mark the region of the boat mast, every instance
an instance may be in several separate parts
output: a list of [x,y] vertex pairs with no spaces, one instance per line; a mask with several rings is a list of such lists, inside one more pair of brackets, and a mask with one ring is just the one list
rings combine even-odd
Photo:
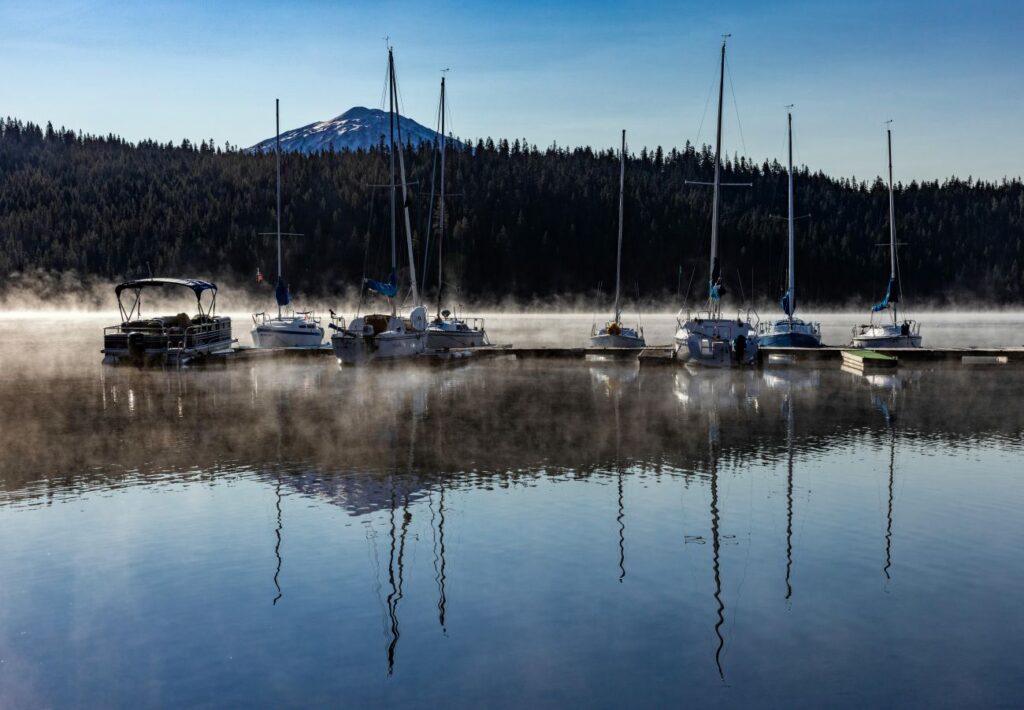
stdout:
[[[419,305],[419,298],[412,240],[412,234],[409,209],[409,200],[404,159],[404,153],[403,146],[398,145],[398,157],[402,190],[404,222],[405,226],[412,294],[414,306]],[[389,55],[391,82],[392,105],[397,107],[397,82],[394,69],[393,50],[389,48]],[[399,124],[399,137],[402,132]],[[394,231],[392,237],[394,248]],[[396,120],[393,114],[392,121]],[[395,259],[393,255],[393,264]]]
[[[890,232],[890,260],[891,264],[890,283],[890,288],[897,286],[896,281],[897,276],[896,255],[896,242],[894,212],[894,195],[893,178],[892,157],[891,124],[891,119],[887,124],[888,161],[889,181],[889,210]],[[892,301],[893,322],[897,322],[897,308],[896,301]]]
[[795,237],[794,214],[794,185],[792,151],[792,114],[790,105],[787,112],[788,120],[788,278],[789,300],[788,305],[790,330],[792,333],[793,321],[793,316],[795,309]]
[[[709,293],[711,293],[719,276],[718,251],[719,208],[721,154],[722,124],[726,46],[727,39],[730,35],[723,35],[720,64],[720,83],[719,87],[714,176],[713,191],[713,211]],[[716,317],[720,312],[720,300],[709,298],[709,307],[714,300],[714,310]]]
[[624,187],[626,136],[626,132],[623,128],[620,157],[620,182],[619,205],[618,241],[617,256],[616,279],[616,287],[614,313],[614,323],[620,323],[620,296],[621,262],[623,235],[624,197]]
[[440,96],[440,125],[441,131],[440,154],[440,189],[439,212],[438,261],[437,319],[440,320],[441,316],[443,281],[443,251],[445,195],[445,155],[446,151],[445,118],[445,78],[442,74]]
[[[282,207],[281,194],[281,168],[280,145],[279,99],[275,99],[275,111],[276,127],[275,144],[276,166],[276,207],[277,229],[277,284],[281,283],[283,277],[282,268],[281,221],[281,211]],[[282,315],[280,302],[278,305],[278,320]]]
[[[389,93],[389,135],[390,183],[389,188],[390,210],[391,269],[391,274],[396,274],[397,269],[396,250],[396,201],[395,164],[395,150],[394,77],[393,48],[389,47],[388,73]],[[395,316],[395,304],[393,299],[389,299],[391,303],[392,316]]]

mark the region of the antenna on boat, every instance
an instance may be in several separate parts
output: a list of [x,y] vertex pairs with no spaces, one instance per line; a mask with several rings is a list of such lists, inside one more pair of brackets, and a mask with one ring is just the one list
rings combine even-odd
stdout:
[[[894,120],[890,119],[886,122],[888,157],[889,197],[890,248],[890,262],[891,266],[890,281],[890,289],[894,284],[898,285],[896,281],[897,277],[896,254],[896,240],[894,210],[894,196],[892,154],[891,125]],[[897,299],[892,301],[892,306],[893,322],[896,323],[898,318],[897,311]]]
[[793,104],[786,105],[787,113],[788,143],[788,288],[787,309],[791,334],[793,329],[793,315],[795,311],[795,245],[794,202],[793,154],[792,137],[792,112]]
[[[408,186],[404,161],[404,146],[398,145],[398,157],[402,188],[403,208],[412,295],[414,305],[419,305],[419,297],[415,264],[412,242],[412,234],[409,209]],[[392,210],[394,211],[395,188],[393,171],[395,150],[394,135],[396,121],[395,112],[398,103],[397,82],[393,54],[393,48],[389,48],[389,71],[391,88],[390,92],[391,102],[392,150]],[[392,225],[392,268],[396,270],[395,233],[394,219]],[[399,142],[401,142],[401,126],[399,120],[397,127]]]
[[727,41],[731,34],[724,34],[722,38],[720,65],[720,75],[717,118],[713,197],[712,232],[710,267],[709,299],[716,302],[716,311],[720,311],[720,300],[711,298],[710,294],[717,294],[716,280],[720,278],[720,270],[718,254],[719,209],[721,174],[721,154],[722,122],[726,49]]
[[[395,105],[393,49],[389,43],[389,36],[385,36],[385,41],[388,45],[388,85],[389,123],[389,158],[390,164],[389,193],[390,215],[391,265],[391,274],[395,275],[397,271],[396,248],[396,201],[395,166]],[[395,302],[390,299],[393,317],[395,314]]]
[[[281,168],[280,143],[279,99],[275,99],[275,122],[276,126],[275,137],[276,175],[276,209],[277,231],[277,288],[280,288],[283,276],[282,271],[281,219],[281,209],[282,205],[281,194]],[[281,319],[281,307],[280,298],[278,298],[278,318]]]
[[446,146],[446,128],[445,124],[446,104],[446,74],[450,69],[446,68],[441,70],[442,75],[439,101],[440,105],[440,173],[439,186],[440,192],[439,205],[438,256],[438,274],[437,307],[436,318],[440,322],[441,316],[443,285],[443,249],[445,202],[445,168]]
[[616,278],[616,287],[614,313],[614,322],[619,324],[621,310],[620,299],[621,263],[623,236],[624,202],[624,189],[626,150],[626,130],[623,128],[622,133],[620,157],[620,175],[619,208],[618,240],[617,255]]

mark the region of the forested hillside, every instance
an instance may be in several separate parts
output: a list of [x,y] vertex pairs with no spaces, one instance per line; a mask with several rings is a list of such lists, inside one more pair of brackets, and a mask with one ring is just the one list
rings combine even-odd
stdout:
[[[228,146],[126,142],[116,137],[93,137],[7,119],[0,128],[0,275],[40,269],[116,279],[154,274],[253,279],[258,268],[271,275],[275,269],[273,239],[257,235],[275,228],[274,155],[250,155]],[[519,142],[485,140],[449,153],[446,259],[447,278],[467,298],[538,297],[613,288],[619,161],[611,151],[531,147]],[[997,184],[954,179],[899,186],[896,201],[904,291],[918,301],[967,297],[997,303],[1020,301],[1024,293],[1020,271],[1024,257],[1024,189],[1019,179]],[[286,244],[286,273],[294,291],[317,295],[340,293],[366,276],[386,278],[389,246],[386,178],[387,156],[383,149],[283,157],[284,231],[303,233]],[[624,277],[628,292],[659,299],[685,290],[695,269],[692,292],[704,294],[711,204],[709,188],[684,184],[688,180],[710,180],[713,167],[710,149],[688,147],[681,152],[634,152],[627,165]],[[799,289],[802,299],[822,305],[881,298],[888,275],[887,252],[876,244],[887,240],[887,193],[881,181],[865,183],[801,170],[796,180],[797,222]],[[754,185],[724,190],[722,217],[723,270],[734,297],[776,298],[784,290],[786,173],[782,165],[732,158],[725,164],[725,180]],[[430,145],[406,151],[417,262],[422,263],[433,159]],[[429,288],[436,287],[436,274],[429,273]]]

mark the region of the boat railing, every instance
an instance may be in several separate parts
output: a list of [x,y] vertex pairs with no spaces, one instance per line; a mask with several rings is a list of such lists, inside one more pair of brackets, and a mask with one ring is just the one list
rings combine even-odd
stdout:
[[[291,318],[300,317],[305,321],[317,325],[321,324],[321,318],[314,315],[314,311],[292,311]],[[264,311],[251,314],[253,323],[258,326],[266,323],[276,318]],[[332,322],[334,321],[332,316]]]
[[104,336],[119,334],[141,333],[145,337],[144,346],[146,350],[161,350],[169,352],[189,350],[201,345],[216,344],[219,339],[211,336],[226,334],[225,342],[230,343],[230,333],[231,327],[230,318],[218,317],[207,322],[197,323],[186,327],[127,322],[117,325],[104,327]]

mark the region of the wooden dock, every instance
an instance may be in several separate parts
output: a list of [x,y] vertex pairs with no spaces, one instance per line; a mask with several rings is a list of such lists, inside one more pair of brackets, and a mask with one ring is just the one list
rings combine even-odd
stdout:
[[[878,354],[896,358],[901,366],[919,366],[923,365],[957,367],[986,366],[1024,366],[1024,347],[1008,348],[889,348],[872,350]],[[852,350],[851,348],[835,347],[807,348],[783,347],[764,347],[759,349],[759,361],[762,366],[788,365],[811,367],[834,367],[842,363],[844,353]]]
[[[642,367],[673,365],[677,363],[672,345],[641,348],[547,347],[521,347],[505,344],[471,348],[462,348],[426,353],[414,360],[449,363],[501,358],[520,360],[606,360],[623,361],[636,360]],[[1024,366],[1024,347],[1009,348],[902,348],[880,349],[871,352],[883,356],[879,362],[885,362],[887,357],[897,358],[900,367],[938,366],[943,367],[992,368]],[[839,347],[805,348],[783,347],[759,348],[758,363],[761,367],[835,368],[841,366],[845,357],[849,358],[854,349]],[[334,357],[332,347],[327,344],[317,348],[276,348],[262,349],[249,346],[240,346],[210,357],[209,361],[225,363],[273,359]]]

